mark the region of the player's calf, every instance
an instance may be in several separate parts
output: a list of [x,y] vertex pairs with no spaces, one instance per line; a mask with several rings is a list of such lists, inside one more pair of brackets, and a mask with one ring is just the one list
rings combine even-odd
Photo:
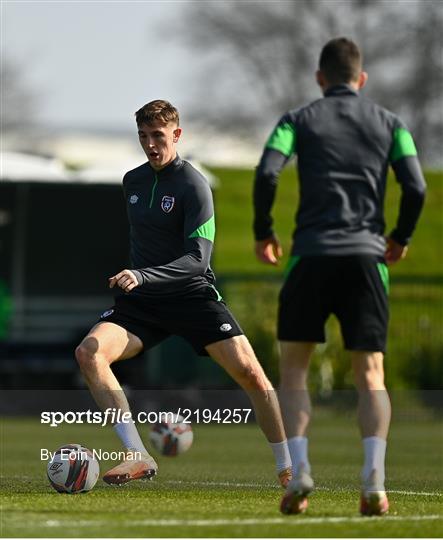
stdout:
[[265,435],[273,452],[280,484],[288,484],[288,474],[280,476],[283,470],[291,468],[291,462],[279,404],[275,391],[257,359],[251,346],[245,336],[241,335],[206,346],[206,350],[247,393],[253,405],[257,422]]

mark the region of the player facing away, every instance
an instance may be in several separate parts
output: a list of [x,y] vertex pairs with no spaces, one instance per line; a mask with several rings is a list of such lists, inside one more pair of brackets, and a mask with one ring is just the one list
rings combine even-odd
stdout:
[[[279,173],[291,156],[297,156],[300,196],[291,254],[279,299],[278,334],[280,345],[280,392],[282,411],[293,468],[293,477],[282,500],[281,509],[283,513],[298,513],[307,509],[307,496],[313,488],[308,455],[308,441],[306,435],[311,413],[311,405],[307,387],[308,365],[316,343],[325,341],[324,325],[331,312],[339,319],[345,347],[350,352],[358,397],[358,419],[364,450],[360,512],[364,515],[381,515],[389,509],[385,488],[385,452],[391,412],[390,401],[384,383],[383,359],[386,345],[388,314],[388,264],[394,264],[406,255],[407,247],[421,211],[426,187],[411,134],[397,116],[359,95],[359,91],[367,82],[367,74],[363,71],[360,51],[355,43],[343,37],[327,42],[322,51],[316,76],[324,97],[298,109],[289,111],[281,118],[268,140],[256,173],[254,192],[256,255],[261,262],[275,265],[282,254],[281,244],[273,231],[271,213]],[[383,209],[387,172],[390,165],[402,190],[398,219],[394,230],[385,239]]]
[[[176,147],[182,133],[177,110],[168,101],[158,100],[148,103],[136,112],[139,141],[149,161],[124,175],[123,185],[130,228],[130,250],[132,269],[125,269],[109,278],[109,286],[121,288],[113,307],[103,313],[100,320],[76,349],[76,357],[83,375],[96,402],[101,409],[113,408],[130,413],[128,401],[110,366],[114,362],[130,358],[157,344],[172,334],[184,337],[199,354],[210,355],[249,395],[259,424],[272,448],[280,482],[285,488],[291,476],[291,464],[278,399],[241,328],[222,300],[214,285],[215,278],[210,266],[215,230],[212,194],[205,178],[190,164],[178,157]],[[132,480],[153,477],[157,471],[157,464],[147,451],[134,423],[121,423],[113,426],[128,452],[126,460],[106,473],[103,479],[110,484],[122,484]]]

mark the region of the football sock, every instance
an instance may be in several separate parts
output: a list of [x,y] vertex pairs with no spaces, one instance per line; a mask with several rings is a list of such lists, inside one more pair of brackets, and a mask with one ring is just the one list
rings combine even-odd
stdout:
[[363,482],[367,481],[373,470],[377,470],[377,476],[378,480],[381,484],[380,488],[383,488],[385,479],[385,461],[386,447],[387,443],[386,440],[375,436],[363,438],[364,454],[365,458],[362,473],[362,478]]
[[288,439],[288,446],[293,466],[294,472],[296,474],[301,464],[303,464],[305,469],[307,473],[310,473],[311,467],[308,458],[308,438],[300,436],[296,436]]
[[132,449],[144,453],[148,453],[141,439],[136,427],[135,423],[131,421],[127,423],[125,422],[115,424],[113,427],[115,431],[125,447],[128,449]]
[[287,441],[285,440],[278,443],[269,443],[275,458],[277,473],[283,470],[291,467],[291,460],[288,448]]

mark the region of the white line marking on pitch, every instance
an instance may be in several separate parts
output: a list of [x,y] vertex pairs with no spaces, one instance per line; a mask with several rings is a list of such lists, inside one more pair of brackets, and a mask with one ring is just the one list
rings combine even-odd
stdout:
[[[443,520],[443,515],[431,515],[427,516],[388,516],[381,518],[355,517],[325,517],[311,518],[299,517],[294,519],[287,517],[288,518],[240,519],[186,520],[172,519],[157,519],[134,520],[123,523],[127,527],[141,526],[157,526],[161,527],[174,526],[210,526],[231,526],[276,524],[293,525],[297,526],[317,524],[354,523],[358,523],[362,522],[370,524],[378,523],[382,524],[393,521],[426,521]],[[87,527],[94,526],[99,526],[113,524],[108,520],[81,520],[75,522],[75,526]],[[69,520],[64,521],[60,520],[48,520],[41,524],[49,527],[64,527]]]
[[[281,487],[273,483],[251,483],[231,482],[201,481],[179,480],[164,480],[160,483],[175,485],[189,485],[202,486],[225,487],[233,487],[270,488],[281,489]],[[443,497],[443,492],[420,492],[404,490],[391,490],[387,489],[388,493],[413,496],[436,497]],[[335,492],[342,492],[356,489],[355,487],[351,486],[344,488],[315,487],[316,490],[320,491]],[[33,480],[34,476],[20,475],[0,475],[0,478],[14,478],[25,480]]]
[[417,492],[413,491],[395,490],[389,490],[388,488],[387,493],[392,493],[405,495],[420,496],[433,496],[442,497],[443,493],[439,492]]
[[[247,487],[272,488],[281,489],[281,487],[275,484],[267,483],[264,484],[250,483],[222,482],[210,481],[198,481],[176,480],[166,480],[161,483],[183,485],[188,485],[222,487]],[[443,493],[439,492],[419,492],[403,490],[387,490],[388,493],[416,496],[433,496],[442,497]],[[331,488],[318,486],[315,489],[319,491],[328,491],[335,492],[340,491],[353,490],[353,487],[345,488]]]

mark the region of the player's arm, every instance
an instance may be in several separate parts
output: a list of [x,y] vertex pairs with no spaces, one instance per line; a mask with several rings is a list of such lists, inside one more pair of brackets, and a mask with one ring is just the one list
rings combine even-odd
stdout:
[[254,215],[253,229],[256,242],[255,247],[256,256],[261,261],[268,264],[278,264],[278,258],[282,256],[282,250],[279,241],[272,228],[273,222],[271,212],[275,197],[279,174],[289,159],[296,152],[296,133],[294,124],[286,114],[279,122],[271,134],[267,142],[258,166],[256,170],[253,193]]
[[396,225],[387,238],[386,261],[391,264],[396,262],[406,255],[407,248],[421,213],[425,198],[426,184],[418,158],[414,142],[410,132],[400,123],[394,130],[393,137],[393,142],[390,154],[390,162],[396,178],[400,185],[402,190],[399,213]]
[[[191,277],[204,274],[209,265],[215,233],[215,225],[212,195],[209,185],[204,182],[200,181],[188,188],[184,201],[184,255],[179,258],[164,265],[133,270],[123,270],[124,276],[118,274],[111,279],[115,278],[114,282],[128,292],[137,286],[148,288],[167,283],[185,281]],[[122,287],[121,282],[126,286]]]

